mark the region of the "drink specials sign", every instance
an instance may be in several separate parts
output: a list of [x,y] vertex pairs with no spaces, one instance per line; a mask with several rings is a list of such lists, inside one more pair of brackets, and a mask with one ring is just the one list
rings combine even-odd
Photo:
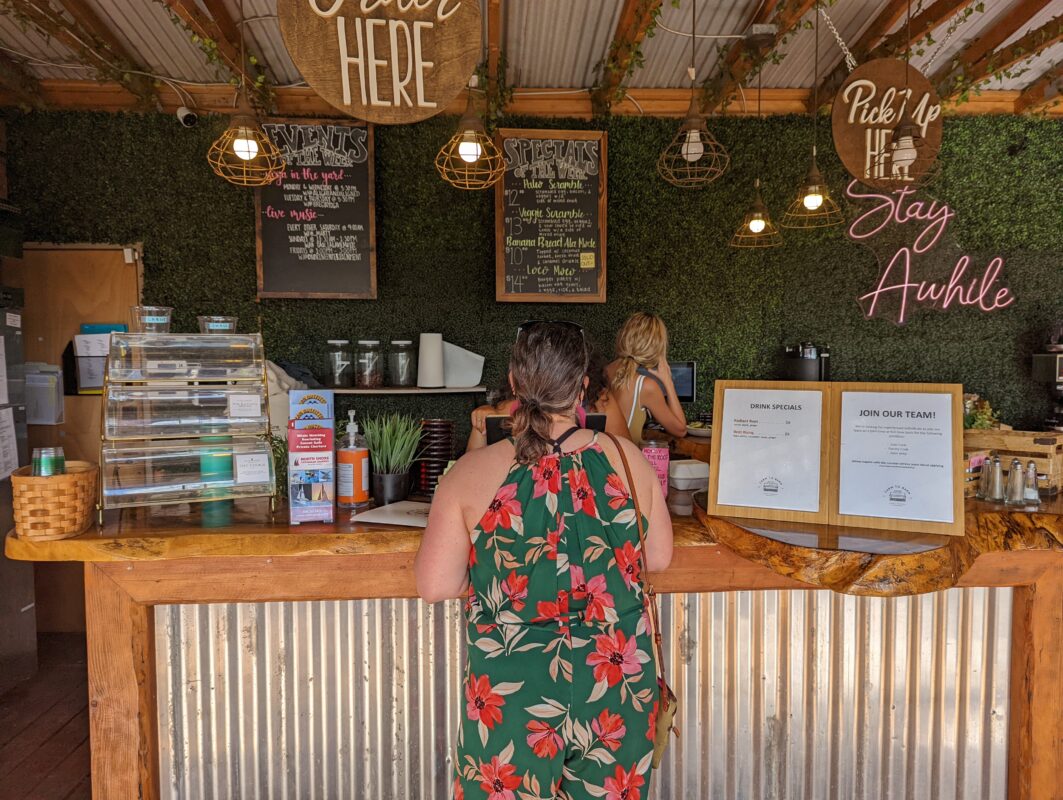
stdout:
[[309,84],[323,99],[353,117],[385,124],[417,122],[440,112],[456,97],[469,80],[481,55],[482,22],[479,0],[278,0],[277,9],[282,36],[291,58]]
[[359,122],[301,120],[270,121],[262,126],[273,142],[282,150],[287,165],[274,182],[256,191],[256,212],[258,297],[374,299],[376,295],[373,146],[372,130]]
[[875,185],[901,186],[918,180],[932,166],[932,162],[917,157],[914,149],[902,147],[891,149],[891,136],[894,129],[907,115],[912,118],[930,150],[936,153],[940,147],[942,135],[941,103],[934,89],[923,74],[899,59],[877,59],[862,65],[852,72],[839,90],[832,108],[832,129],[835,146],[843,164],[854,178]]
[[496,184],[496,300],[504,302],[606,302],[606,133],[596,131],[499,130],[499,144],[507,164],[503,179]]

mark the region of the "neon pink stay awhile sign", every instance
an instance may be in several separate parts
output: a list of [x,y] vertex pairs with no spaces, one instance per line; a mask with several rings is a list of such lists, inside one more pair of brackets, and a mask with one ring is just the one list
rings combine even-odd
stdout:
[[998,255],[987,264],[980,275],[969,275],[970,257],[964,254],[957,261],[947,282],[912,280],[912,264],[914,258],[926,253],[940,241],[955,213],[947,204],[914,199],[915,189],[904,187],[889,194],[862,192],[860,183],[854,179],[846,188],[846,195],[853,200],[873,201],[874,205],[854,219],[847,232],[852,240],[866,244],[886,231],[913,223],[918,231],[911,243],[899,248],[882,271],[875,288],[859,298],[866,317],[871,319],[885,301],[896,300],[894,321],[900,325],[906,322],[911,305],[920,305],[944,311],[954,306],[974,306],[986,313],[1012,306],[1016,299],[1010,288],[998,284],[1004,261]]

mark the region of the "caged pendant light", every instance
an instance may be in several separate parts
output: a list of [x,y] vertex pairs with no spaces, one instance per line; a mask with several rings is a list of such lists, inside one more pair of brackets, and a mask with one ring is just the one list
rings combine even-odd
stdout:
[[460,189],[469,190],[480,190],[489,188],[501,179],[505,171],[505,159],[494,141],[487,135],[484,123],[474,106],[474,93],[477,80],[475,76],[470,80],[467,107],[459,121],[457,130],[436,155],[435,166],[443,180]]
[[[772,219],[763,201],[760,190],[760,178],[758,174],[754,184],[754,199],[732,237],[729,244],[736,248],[770,248],[782,245],[783,241],[780,231]],[[757,108],[758,128],[761,118],[762,72],[763,64],[758,72],[758,97]]]
[[706,186],[721,176],[728,168],[730,159],[726,150],[708,130],[704,116],[697,107],[695,76],[696,12],[696,0],[692,0],[691,61],[688,72],[691,82],[691,99],[687,114],[676,136],[660,155],[657,164],[659,174],[667,181],[676,186],[694,188]]
[[[235,185],[247,187],[261,187],[273,182],[286,165],[283,155],[261,128],[247,95],[245,80],[241,74],[237,95],[237,105],[228,127],[208,150],[207,159],[214,173]],[[240,37],[241,65],[245,64],[244,51],[244,25],[243,2],[241,1]]]
[[844,221],[840,208],[831,196],[829,189],[819,170],[816,159],[817,151],[818,104],[819,24],[819,9],[817,8],[815,31],[814,82],[813,104],[811,112],[813,133],[812,157],[809,169],[803,182],[798,188],[796,196],[781,220],[781,227],[792,229],[810,229],[836,226]]

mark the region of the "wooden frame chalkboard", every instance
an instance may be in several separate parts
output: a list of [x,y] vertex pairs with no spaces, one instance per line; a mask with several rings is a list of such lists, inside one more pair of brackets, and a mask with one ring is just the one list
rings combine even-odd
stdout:
[[[285,174],[280,181],[255,190],[257,286],[259,298],[354,299],[373,299],[377,298],[374,150],[373,126],[352,119],[270,119],[263,125],[273,142],[284,152],[287,163]],[[351,232],[352,243],[361,260],[315,257],[304,259],[288,250],[280,251],[284,245],[306,246],[306,239],[290,238],[292,219],[287,215],[294,210],[305,211],[309,203],[285,199],[293,194],[293,184],[304,185],[304,178],[294,179],[293,170],[309,169],[314,193],[328,195],[327,187],[340,187],[322,201],[335,208],[311,209],[330,225],[357,225],[361,228]],[[293,233],[304,236],[308,220],[296,220],[303,230]],[[267,216],[283,211],[280,217]]]
[[[607,133],[603,131],[499,129],[496,140],[506,159],[506,173],[496,185],[496,300],[502,302],[605,303],[606,296]],[[514,246],[511,254],[508,246],[520,235],[536,231],[541,214],[548,209],[542,198],[528,197],[527,192],[549,192],[551,180],[556,183],[555,191],[565,192],[568,184],[589,182],[592,177],[596,179],[596,198],[588,196],[586,188],[573,187],[573,192],[579,192],[584,196],[572,195],[563,205],[578,207],[560,210],[595,215],[589,225],[574,220],[572,233],[561,232],[561,238],[576,243],[570,247],[567,243],[548,258],[540,260],[534,254],[542,251],[538,245]],[[569,149],[575,155],[596,157],[596,174],[584,173],[572,163],[561,165],[555,157],[553,165],[541,158],[538,171],[524,162],[518,168],[531,169],[527,177],[515,177],[514,162],[527,153],[534,153],[535,142],[562,142],[593,143],[590,147]],[[558,289],[542,292],[540,277],[529,274],[533,268],[550,272],[541,279]],[[593,253],[593,276],[583,273],[588,267],[583,265]],[[594,247],[584,244],[589,237],[578,235],[589,231],[595,235]],[[574,279],[565,287],[566,273]],[[517,252],[522,260],[519,264],[513,260]],[[516,236],[508,229],[520,228]],[[530,207],[529,200],[538,202],[536,207]],[[550,230],[550,236],[557,236],[557,230]],[[522,148],[520,142],[531,143]]]

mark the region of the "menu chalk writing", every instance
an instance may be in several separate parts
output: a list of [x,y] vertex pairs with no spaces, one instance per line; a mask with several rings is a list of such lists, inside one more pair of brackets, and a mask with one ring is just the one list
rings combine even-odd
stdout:
[[499,130],[499,144],[506,162],[505,174],[496,186],[496,300],[512,302],[606,302],[606,132],[599,131],[504,130]]
[[274,182],[256,191],[256,213],[258,297],[375,299],[376,295],[376,276],[373,147],[372,129],[362,124],[328,120],[271,121],[262,127],[283,153],[287,164]]

